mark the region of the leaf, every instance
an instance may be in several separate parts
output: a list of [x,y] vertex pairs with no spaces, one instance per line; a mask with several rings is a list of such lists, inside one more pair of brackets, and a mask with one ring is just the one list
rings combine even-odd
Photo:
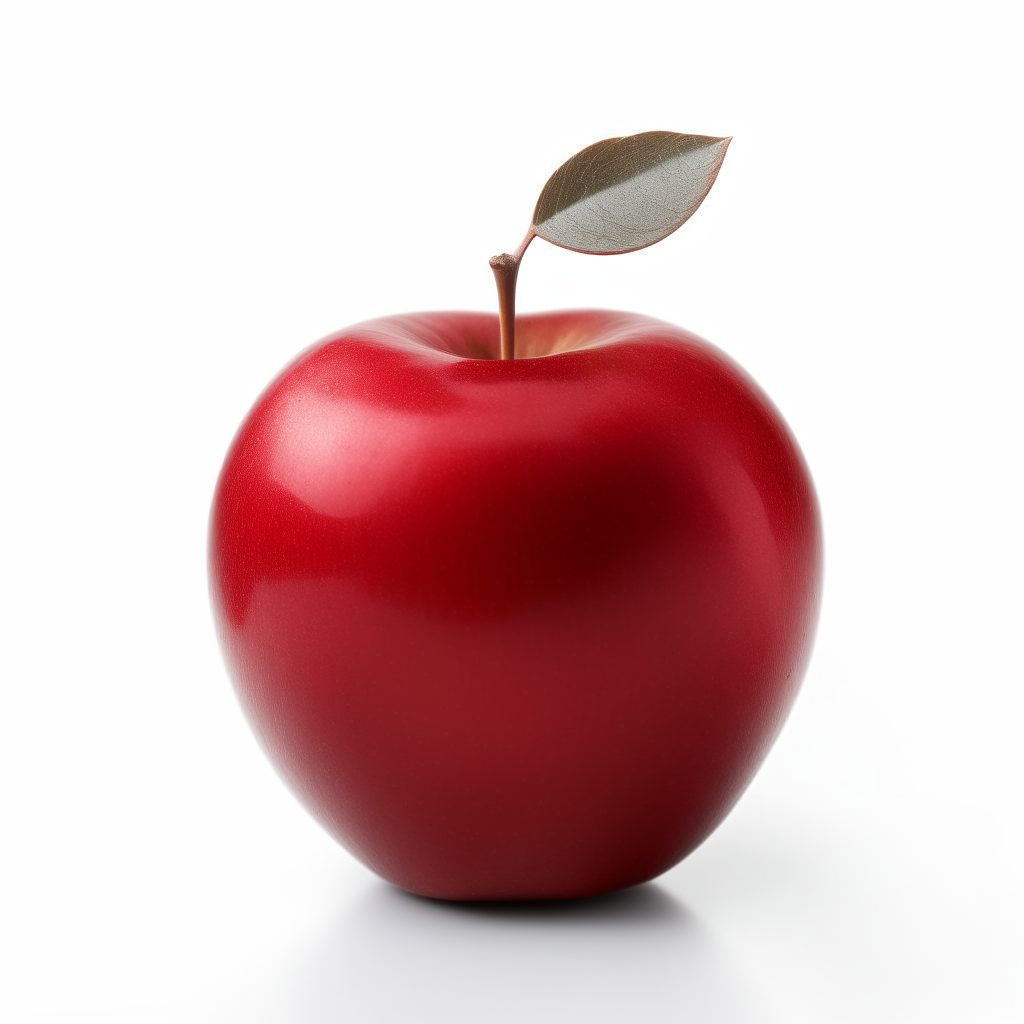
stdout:
[[533,216],[532,231],[558,246],[585,253],[602,254],[624,253],[651,245],[675,231],[692,216],[713,186],[731,139],[655,131],[597,142],[573,156],[552,175],[542,191]]

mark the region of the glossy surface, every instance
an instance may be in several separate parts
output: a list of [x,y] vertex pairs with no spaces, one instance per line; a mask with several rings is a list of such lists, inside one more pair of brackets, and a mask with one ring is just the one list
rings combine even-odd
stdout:
[[260,397],[229,452],[216,493],[211,524],[211,583],[219,634],[241,702],[271,759],[305,805],[345,846],[383,877],[413,892],[452,899],[515,899],[581,896],[627,886],[663,873],[702,841],[728,812],[756,770],[787,714],[809,653],[819,596],[821,547],[816,499],[802,456],[778,413],[756,386],[717,350],[676,327],[635,315],[581,311],[519,317],[518,340],[522,355],[557,354],[508,362],[485,357],[498,352],[498,318],[481,314],[424,314],[373,321],[332,336],[303,354]]

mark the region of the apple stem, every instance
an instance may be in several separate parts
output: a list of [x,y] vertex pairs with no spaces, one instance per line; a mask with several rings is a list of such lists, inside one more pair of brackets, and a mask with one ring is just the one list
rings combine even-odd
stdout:
[[498,292],[500,328],[500,351],[502,360],[515,358],[515,298],[518,270],[524,254],[535,234],[531,228],[514,254],[505,253],[492,257],[489,264],[494,274]]

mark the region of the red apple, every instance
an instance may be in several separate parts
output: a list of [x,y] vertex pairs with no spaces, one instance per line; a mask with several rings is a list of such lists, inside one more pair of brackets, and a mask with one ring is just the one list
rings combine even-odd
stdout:
[[341,843],[384,878],[415,893],[464,901],[588,896],[642,882],[670,868],[708,836],[738,799],[772,743],[794,698],[810,649],[821,583],[821,539],[816,497],[800,451],[777,410],[747,375],[715,348],[683,330],[642,316],[596,310],[518,317],[515,360],[499,360],[499,319],[480,313],[427,313],[374,320],[325,339],[292,363],[259,399],[230,449],[217,490],[211,522],[211,587],[221,641],[242,705],[273,762],[305,805]]

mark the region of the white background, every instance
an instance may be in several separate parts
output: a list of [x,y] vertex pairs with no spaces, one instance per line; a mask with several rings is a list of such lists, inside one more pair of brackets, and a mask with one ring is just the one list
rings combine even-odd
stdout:
[[[681,1022],[751,1024],[1017,1022],[1024,1018],[1022,667],[1021,34],[1017,4],[534,3],[3,4],[0,9],[0,314],[3,462],[0,1013],[5,1021],[176,1022]],[[605,305],[658,315],[708,337],[747,367],[777,401],[801,441],[819,487],[827,534],[827,591],[817,650],[799,703],[773,754],[731,817],[697,853],[656,883],[614,898],[546,909],[461,908],[412,899],[378,882],[306,817],[266,764],[235,705],[210,627],[205,578],[205,520],[217,470],[235,428],[260,389],[297,351],[329,331],[375,315],[434,308],[494,309],[488,257],[519,243],[543,181],[567,156],[597,139],[656,128],[736,137],[715,189],[693,221],[666,242],[632,256],[596,259],[534,243],[520,275],[520,309]]]

